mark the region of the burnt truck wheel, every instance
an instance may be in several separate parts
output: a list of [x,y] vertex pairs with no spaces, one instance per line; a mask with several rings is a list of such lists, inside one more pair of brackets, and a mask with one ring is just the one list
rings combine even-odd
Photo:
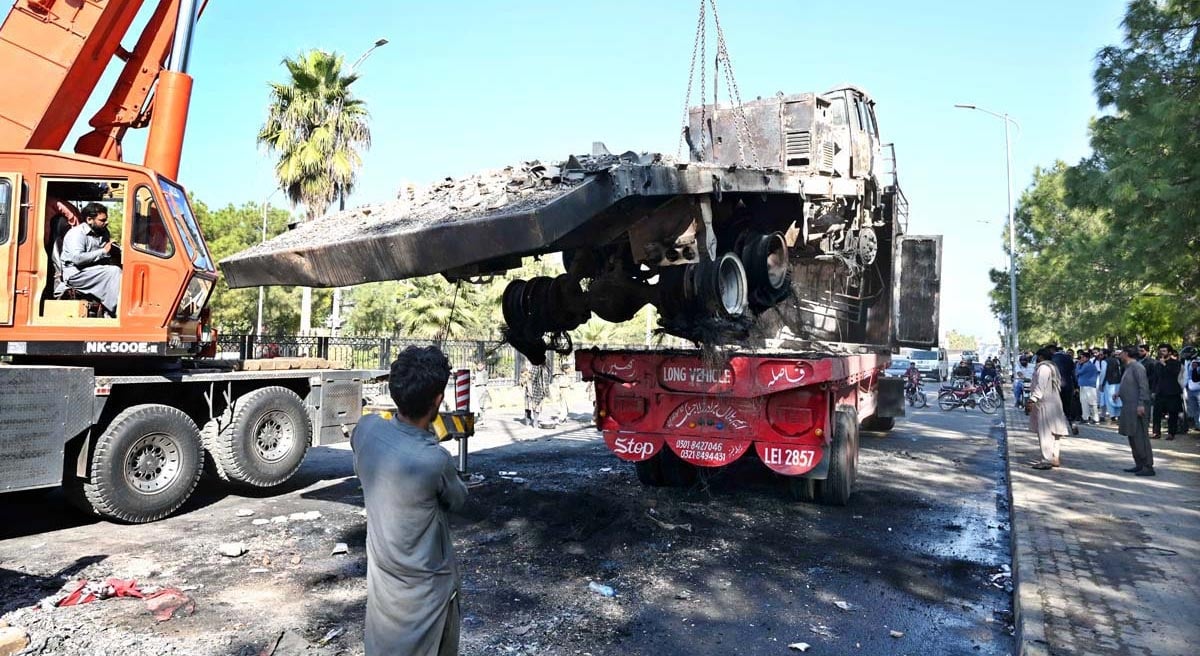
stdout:
[[200,435],[195,423],[182,411],[165,405],[145,404],[127,408],[116,416],[95,444],[91,458],[89,478],[79,484],[82,494],[68,497],[88,504],[85,509],[107,518],[132,523],[151,522],[167,516],[176,510],[187,500],[199,480],[203,461]]
[[836,411],[834,431],[828,453],[829,463],[827,479],[817,481],[816,488],[817,498],[823,505],[838,506],[846,506],[851,496],[856,475],[858,452],[858,423],[853,408],[841,408]]
[[795,476],[791,477],[787,477],[787,487],[789,496],[793,501],[808,502],[812,502],[816,500],[817,496],[817,481],[813,479],[802,477]]
[[880,417],[874,414],[863,422],[862,427],[864,430],[876,432],[884,432],[892,430],[895,424],[895,417]]
[[662,487],[665,483],[661,466],[661,453],[645,460],[634,462],[637,479],[645,486],[650,487]]
[[208,446],[218,473],[229,481],[255,487],[271,487],[287,481],[301,465],[311,441],[312,433],[311,423],[302,400],[292,391],[284,387],[272,386],[254,390],[235,400],[231,410],[229,423],[221,428],[215,437],[209,437]]
[[658,456],[664,484],[670,487],[689,487],[695,483],[697,476],[697,467],[679,457],[669,446],[665,445]]

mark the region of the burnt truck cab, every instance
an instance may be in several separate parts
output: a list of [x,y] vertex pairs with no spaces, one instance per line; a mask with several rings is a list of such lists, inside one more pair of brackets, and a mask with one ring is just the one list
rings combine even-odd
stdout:
[[[114,356],[146,356],[179,357],[201,355],[214,338],[207,327],[207,303],[218,275],[183,187],[146,167],[76,154],[31,150],[0,153],[0,318],[0,354],[19,362],[25,359],[62,356],[78,360]],[[103,317],[94,298],[60,283],[59,254],[63,235],[73,221],[71,215],[89,203],[100,203],[107,211],[112,242],[119,247],[119,255],[112,260],[122,268],[116,316]]]

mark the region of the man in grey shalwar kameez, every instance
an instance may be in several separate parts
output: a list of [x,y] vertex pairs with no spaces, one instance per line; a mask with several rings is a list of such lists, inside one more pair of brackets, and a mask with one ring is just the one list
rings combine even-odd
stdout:
[[1064,412],[1060,392],[1062,383],[1057,366],[1051,360],[1052,353],[1046,347],[1037,353],[1038,362],[1034,372],[1031,386],[1030,401],[1032,405],[1030,416],[1031,427],[1038,436],[1041,454],[1041,459],[1032,465],[1036,469],[1048,469],[1060,466],[1059,439],[1070,432],[1070,427]]
[[358,423],[351,439],[355,470],[362,484],[367,514],[367,605],[364,647],[367,656],[444,656],[458,654],[460,614],[459,605],[460,576],[446,513],[462,507],[468,491],[458,476],[449,453],[440,447],[428,427],[437,413],[451,371],[446,357],[436,347],[407,347],[391,367],[389,390],[398,410],[391,421],[371,414]]
[[120,286],[121,268],[113,263],[120,250],[112,242],[107,225],[108,219],[106,208],[98,203],[90,203],[81,211],[84,222],[71,228],[63,239],[61,258],[62,268],[62,280],[68,288],[93,296],[100,301],[106,313],[112,316],[116,315]]
[[1124,470],[1140,476],[1154,476],[1153,457],[1148,431],[1152,400],[1146,368],[1138,360],[1138,350],[1134,347],[1127,347],[1121,351],[1119,356],[1125,369],[1117,393],[1121,403],[1117,433],[1127,436],[1135,463],[1134,467]]

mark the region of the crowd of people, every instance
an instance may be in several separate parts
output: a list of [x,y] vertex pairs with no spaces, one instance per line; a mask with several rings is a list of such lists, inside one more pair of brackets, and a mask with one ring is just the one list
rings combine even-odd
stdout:
[[1013,380],[1018,407],[1026,402],[1034,431],[1038,433],[1043,457],[1032,465],[1039,470],[1059,467],[1059,439],[1069,434],[1078,434],[1078,424],[1115,423],[1120,433],[1129,438],[1136,466],[1126,470],[1143,476],[1155,476],[1150,439],[1163,439],[1162,428],[1166,426],[1166,440],[1172,440],[1193,430],[1200,434],[1200,358],[1195,347],[1188,346],[1179,351],[1164,342],[1154,352],[1147,343],[1116,350],[1097,347],[1076,351],[1049,344],[1035,353],[1023,353]]

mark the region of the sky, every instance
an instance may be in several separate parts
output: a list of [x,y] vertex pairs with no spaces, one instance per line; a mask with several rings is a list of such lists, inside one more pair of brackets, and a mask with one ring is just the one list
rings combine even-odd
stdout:
[[[266,201],[275,189],[272,161],[254,140],[265,116],[269,82],[285,80],[281,59],[313,47],[341,52],[352,63],[380,37],[390,41],[361,64],[354,89],[371,111],[372,144],[348,206],[391,200],[404,182],[420,183],[531,159],[558,160],[602,140],[611,149],[676,153],[699,3],[695,0],[616,0],[545,3],[379,0],[210,0],[195,32],[189,71],[196,79],[179,180],[210,207]],[[1125,0],[1014,0],[1004,3],[918,0],[836,3],[805,0],[722,0],[719,14],[742,98],[825,90],[847,81],[864,88],[875,98],[882,139],[896,144],[900,183],[911,203],[910,233],[944,235],[941,327],[995,341],[999,325],[988,310],[988,268],[1005,268],[1006,183],[1003,121],[983,113],[953,108],[963,102],[1011,115],[1020,125],[1012,144],[1015,195],[1028,185],[1035,167],[1076,161],[1088,153],[1088,121],[1098,113],[1091,87],[1096,53],[1102,46],[1119,43]],[[127,159],[140,161],[145,134],[131,133],[126,142]],[[280,193],[271,202],[286,207]]]

